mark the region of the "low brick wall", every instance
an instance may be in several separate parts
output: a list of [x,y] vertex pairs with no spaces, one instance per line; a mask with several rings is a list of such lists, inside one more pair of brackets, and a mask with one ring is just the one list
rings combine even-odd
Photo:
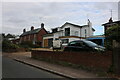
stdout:
[[86,52],[66,52],[52,51],[48,51],[36,50],[32,50],[31,54],[33,58],[43,58],[50,59],[58,61],[62,61],[69,62],[74,64],[78,64],[83,65],[88,67],[99,68],[103,69],[108,70],[108,69],[110,66],[112,62],[110,61],[112,61],[112,57],[111,53],[113,52],[109,52],[102,54],[98,53],[94,53],[90,52],[92,53],[88,52],[90,53]]

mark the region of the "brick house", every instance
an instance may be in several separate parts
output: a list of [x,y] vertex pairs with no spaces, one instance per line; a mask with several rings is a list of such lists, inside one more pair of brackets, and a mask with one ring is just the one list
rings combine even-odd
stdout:
[[30,41],[34,44],[36,44],[40,46],[41,47],[42,47],[43,35],[47,34],[48,33],[44,27],[44,24],[42,22],[41,27],[41,28],[34,29],[34,27],[32,26],[30,31],[26,31],[26,29],[23,29],[23,32],[20,36],[20,43],[28,41]]
[[106,36],[106,33],[107,29],[108,29],[113,26],[119,24],[120,26],[120,21],[113,21],[112,18],[112,17],[108,20],[110,21],[101,25],[104,26],[104,32]]

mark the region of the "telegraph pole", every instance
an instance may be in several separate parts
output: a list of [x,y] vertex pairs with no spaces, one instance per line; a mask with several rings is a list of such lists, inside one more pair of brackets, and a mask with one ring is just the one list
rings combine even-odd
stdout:
[[111,19],[112,17],[112,9],[110,10],[111,14]]
[[87,22],[89,18],[89,14],[87,14]]

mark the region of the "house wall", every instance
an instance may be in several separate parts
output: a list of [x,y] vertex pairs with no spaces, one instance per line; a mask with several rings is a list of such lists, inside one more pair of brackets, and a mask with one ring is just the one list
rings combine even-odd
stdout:
[[43,35],[47,34],[47,33],[44,28],[42,28],[37,35],[37,41],[41,41],[42,43],[43,39]]
[[59,38],[60,36],[64,36],[64,35],[63,31],[59,32],[54,33],[53,38],[54,36],[54,41],[55,39],[55,38]]
[[[90,23],[88,23],[88,26],[85,26],[81,28],[81,33],[82,35],[80,37],[88,37],[93,36],[92,24]],[[86,31],[86,36],[85,35],[85,29]]]
[[43,39],[43,35],[47,34],[46,30],[43,28],[36,34],[32,34],[20,37],[20,42],[26,41],[30,41],[34,43],[32,44],[35,44],[35,42],[42,42],[38,44],[42,47],[43,43],[42,45]]
[[20,37],[21,42],[24,41],[32,41],[37,40],[37,37],[34,37],[38,34],[30,34],[32,35],[28,35]]
[[[79,27],[75,27],[75,26],[69,24],[66,24],[63,28],[61,28],[61,30],[63,30],[63,32],[54,33],[54,36],[55,38],[58,38],[59,36],[65,36],[65,28],[70,28],[70,36],[88,37],[93,35],[93,31],[92,31],[92,24],[91,23],[88,24],[89,25],[89,27],[88,26],[84,26],[84,27],[80,28]],[[86,30],[86,36],[85,36],[85,30]],[[59,30],[60,30],[60,29]]]
[[92,29],[92,23],[90,22],[88,22],[88,29],[89,27],[88,31],[89,35],[88,33],[88,37],[93,36],[93,32],[94,32]]
[[34,40],[34,36],[36,35],[32,34],[30,36],[30,41],[33,41]]
[[[89,37],[89,33],[90,35],[89,30],[88,26],[81,28],[81,37]],[[85,29],[86,31],[86,36],[85,33]]]
[[[63,36],[65,36],[65,28],[70,28],[70,36],[74,36],[80,36],[80,28],[76,27],[75,27],[72,25],[67,24],[62,28],[63,32]],[[76,35],[75,34],[75,32],[78,32],[78,34]]]
[[53,35],[49,35],[51,36],[44,36],[43,39],[43,47],[48,47],[48,41],[49,39],[53,39]]

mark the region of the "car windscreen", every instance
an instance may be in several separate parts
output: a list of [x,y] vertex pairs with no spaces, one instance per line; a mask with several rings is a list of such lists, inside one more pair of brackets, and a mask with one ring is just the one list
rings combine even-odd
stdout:
[[90,41],[85,40],[84,42],[89,46],[99,46],[97,44]]

